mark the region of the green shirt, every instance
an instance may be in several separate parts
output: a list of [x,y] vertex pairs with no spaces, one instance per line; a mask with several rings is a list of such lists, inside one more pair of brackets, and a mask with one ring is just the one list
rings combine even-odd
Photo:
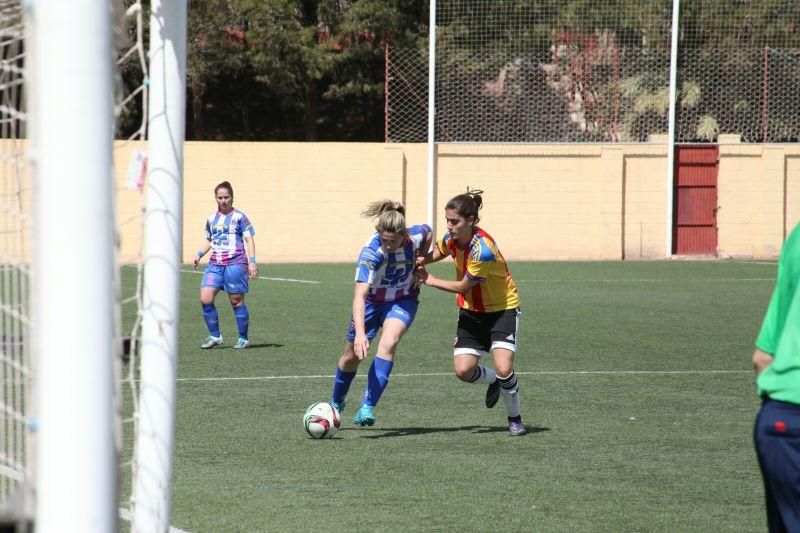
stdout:
[[800,289],[800,223],[792,232],[784,244],[779,263],[777,283],[760,332],[756,341],[757,348],[774,356],[773,362],[757,377],[758,395],[768,394],[772,399],[800,404]]

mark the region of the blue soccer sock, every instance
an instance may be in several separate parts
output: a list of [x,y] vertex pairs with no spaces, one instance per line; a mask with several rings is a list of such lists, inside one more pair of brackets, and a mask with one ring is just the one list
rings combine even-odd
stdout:
[[393,366],[393,361],[383,359],[376,355],[369,370],[367,387],[364,394],[363,403],[374,407],[378,402],[389,381],[389,376]]
[[215,337],[221,337],[218,320],[218,313],[215,306],[212,302],[211,304],[202,304],[203,316],[210,334]]
[[243,303],[238,306],[233,308],[240,338],[247,340],[248,338],[249,316],[249,312],[246,305]]
[[333,401],[339,404],[343,403],[353,380],[356,375],[357,371],[344,371],[337,366],[336,373],[334,380],[332,396]]

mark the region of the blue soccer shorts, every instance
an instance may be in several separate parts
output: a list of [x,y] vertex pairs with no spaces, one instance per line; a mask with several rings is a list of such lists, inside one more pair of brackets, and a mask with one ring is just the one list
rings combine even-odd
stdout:
[[244,264],[220,265],[214,265],[208,264],[204,272],[200,288],[212,288],[225,291],[230,294],[246,294],[249,290],[249,281],[248,266]]
[[[416,314],[419,302],[416,298],[404,298],[396,301],[384,302],[373,302],[367,300],[365,306],[365,325],[366,335],[369,340],[373,339],[386,320],[393,318],[401,320],[408,329],[413,321]],[[352,343],[355,338],[355,329],[352,315],[347,333],[347,340]]]

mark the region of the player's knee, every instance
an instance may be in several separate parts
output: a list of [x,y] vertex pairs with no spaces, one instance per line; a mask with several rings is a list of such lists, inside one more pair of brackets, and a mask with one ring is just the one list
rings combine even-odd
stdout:
[[350,367],[354,365],[357,366],[359,362],[359,360],[356,355],[352,344],[349,344],[345,349],[342,355],[339,360],[340,365],[347,365],[348,368],[341,367],[345,370],[352,370]]
[[399,344],[400,340],[400,336],[391,336],[387,337],[384,333],[384,335],[381,339],[378,350],[378,353],[389,355],[394,355]]
[[456,377],[460,380],[465,382],[469,382],[474,372],[474,368],[460,367],[456,367],[455,370]]
[[495,372],[498,377],[503,376],[503,377],[508,376],[513,372],[513,363],[508,362],[506,363],[495,364]]

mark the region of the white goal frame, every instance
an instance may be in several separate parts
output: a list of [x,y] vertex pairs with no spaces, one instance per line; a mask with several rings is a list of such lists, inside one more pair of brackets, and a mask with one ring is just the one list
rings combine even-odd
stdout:
[[[35,521],[36,531],[113,531],[118,529],[119,462],[116,444],[115,361],[122,347],[115,330],[115,276],[116,236],[113,168],[114,88],[113,0],[40,0],[26,3],[34,36],[31,49],[37,51],[28,92],[33,95],[31,129],[37,133],[30,141],[34,228],[33,263],[34,355],[37,359],[35,430],[37,434]],[[142,322],[140,401],[134,416],[138,418],[133,496],[133,531],[168,531],[169,525],[175,412],[179,281],[181,245],[187,0],[151,0],[149,143],[150,154],[145,217],[144,304]]]

